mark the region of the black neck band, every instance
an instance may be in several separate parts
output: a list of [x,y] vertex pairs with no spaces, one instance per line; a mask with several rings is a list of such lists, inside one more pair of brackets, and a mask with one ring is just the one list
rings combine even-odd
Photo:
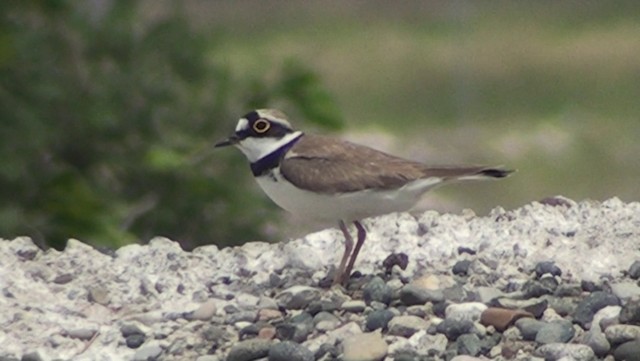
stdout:
[[260,159],[250,164],[251,171],[255,177],[258,177],[264,175],[270,171],[278,166],[286,153],[297,141],[301,138],[302,134]]

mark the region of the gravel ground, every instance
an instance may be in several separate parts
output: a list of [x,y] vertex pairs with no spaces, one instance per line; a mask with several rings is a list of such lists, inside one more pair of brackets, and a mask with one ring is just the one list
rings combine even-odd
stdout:
[[429,211],[419,215],[395,214],[366,220],[369,236],[347,288],[326,288],[343,249],[341,234],[334,228],[280,244],[252,243],[222,250],[210,245],[186,253],[173,241],[158,237],[146,245],[129,245],[107,255],[77,240],[70,240],[64,252],[39,250],[27,237],[0,241],[0,360],[180,360],[221,361],[280,360],[284,361],[341,360],[347,361],[404,360],[640,360],[640,203],[625,203],[617,199],[577,202],[557,197],[509,211],[497,208],[484,218],[467,211],[457,216]]

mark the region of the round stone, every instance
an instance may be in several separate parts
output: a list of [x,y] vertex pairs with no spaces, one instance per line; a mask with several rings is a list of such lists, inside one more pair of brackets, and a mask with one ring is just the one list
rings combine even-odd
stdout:
[[472,263],[472,261],[468,260],[461,260],[457,262],[456,262],[452,268],[452,274],[460,276],[464,276],[468,275],[469,269]]
[[553,276],[560,276],[562,275],[562,271],[559,267],[555,265],[555,262],[551,261],[544,261],[536,264],[535,269],[536,277],[539,278],[546,274],[549,274]]
[[636,298],[628,301],[622,308],[619,317],[620,322],[626,324],[640,324],[640,298]]
[[380,310],[375,310],[369,313],[366,319],[365,330],[372,331],[378,329],[386,330],[389,322],[394,317],[394,313],[392,311],[385,309]]
[[615,360],[634,361],[640,361],[640,340],[636,340],[632,341],[626,342],[617,347],[614,353]]
[[487,306],[481,303],[477,302],[466,302],[468,303],[452,304],[446,307],[445,312],[445,316],[447,319],[462,320],[466,320],[470,321],[475,322],[479,321],[482,314],[487,308]]
[[144,342],[146,338],[145,335],[141,334],[133,334],[131,335],[130,335],[125,339],[127,347],[134,349],[136,349],[141,346]]
[[268,361],[314,361],[314,354],[306,347],[294,342],[288,341],[283,342],[274,344],[269,348],[268,353]]
[[408,306],[415,305],[420,305],[424,304],[428,302],[442,302],[444,299],[444,294],[442,290],[438,290],[426,289],[414,284],[407,284],[401,289],[400,294],[400,299],[403,304]]
[[267,340],[259,339],[252,339],[250,340],[242,341],[235,344],[231,349],[227,357],[226,361],[250,361],[265,357],[269,354],[270,349],[272,342]]
[[458,337],[456,341],[457,347],[457,351],[459,355],[465,355],[476,356],[480,354],[481,348],[481,341],[477,335],[473,334],[463,334]]
[[573,315],[574,322],[578,323],[581,327],[586,328],[587,324],[591,322],[595,313],[602,308],[606,306],[615,306],[620,305],[620,300],[614,295],[601,291],[597,291],[592,293],[579,303]]
[[341,309],[344,311],[354,313],[360,313],[364,311],[366,307],[365,301],[361,300],[352,300],[344,302],[341,306]]
[[521,318],[516,321],[515,325],[521,333],[523,339],[527,341],[532,341],[536,339],[536,336],[540,330],[545,324],[545,323],[536,319],[532,318]]
[[449,319],[445,319],[443,322],[439,323],[436,327],[436,331],[445,335],[449,340],[454,341],[461,335],[467,333],[471,332],[474,328],[473,322],[469,321],[462,321]]
[[565,320],[561,320],[548,323],[542,326],[538,332],[535,339],[536,342],[541,344],[560,343],[565,343],[572,339],[575,333],[575,331],[571,322]]
[[535,350],[535,355],[542,357],[546,360],[559,360],[566,357],[570,360],[579,361],[591,361],[595,359],[595,355],[593,351],[589,346],[580,344],[573,344],[554,343],[541,346]]
[[425,320],[416,316],[397,316],[390,320],[388,324],[389,332],[390,335],[393,335],[405,337],[409,337],[418,331],[428,329],[429,323]]
[[392,290],[385,282],[382,278],[376,276],[369,281],[363,288],[363,298],[367,305],[374,301],[383,303],[388,305],[392,299]]
[[635,260],[631,265],[628,270],[628,273],[631,278],[635,280],[636,279],[640,279],[640,260]]
[[369,333],[364,333],[350,336],[343,341],[343,347],[344,351],[342,359],[344,361],[373,361],[382,360],[386,355],[388,350],[388,346],[379,332],[373,332]]

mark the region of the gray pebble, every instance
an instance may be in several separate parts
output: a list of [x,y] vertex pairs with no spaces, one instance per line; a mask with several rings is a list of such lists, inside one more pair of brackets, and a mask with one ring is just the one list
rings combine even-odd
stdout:
[[536,338],[536,336],[540,330],[545,324],[545,323],[536,319],[527,317],[519,319],[515,322],[515,326],[517,327],[521,334],[523,339],[527,341],[534,341]]
[[452,304],[446,307],[445,314],[446,319],[460,320],[458,321],[466,320],[470,321],[475,322],[479,321],[482,314],[487,308],[487,306],[481,303],[477,302],[466,302],[468,303]]
[[361,300],[352,300],[344,302],[341,306],[341,310],[348,312],[355,313],[360,313],[364,311],[366,307],[365,301]]
[[640,324],[640,298],[636,298],[628,301],[622,308],[619,317],[620,323],[631,324]]
[[127,347],[128,347],[132,349],[136,349],[141,346],[144,342],[146,338],[145,335],[139,334],[134,334],[127,336],[125,340]]
[[551,261],[544,261],[537,264],[536,263],[535,269],[536,277],[539,278],[546,274],[549,274],[553,276],[560,276],[562,275],[562,271],[559,267],[555,265],[555,262]]
[[421,305],[430,302],[436,303],[437,302],[442,302],[444,299],[444,294],[442,290],[436,290],[426,289],[413,284],[407,284],[401,289],[400,294],[400,299],[402,303],[408,306],[415,305]]
[[456,262],[452,268],[452,274],[460,276],[464,276],[468,275],[468,272],[472,262],[471,260],[461,260]]
[[628,270],[629,277],[635,280],[640,279],[640,260],[635,260],[631,265]]
[[276,298],[278,305],[283,307],[287,309],[302,309],[306,307],[309,303],[318,298],[320,291],[319,289],[307,286],[297,285],[290,287],[280,293]]
[[592,349],[588,345],[574,344],[555,343],[543,345],[536,349],[534,353],[537,356],[543,357],[547,360],[558,360],[564,357],[569,357],[575,361],[592,361],[595,359],[595,355]]
[[477,296],[478,301],[485,304],[489,304],[491,301],[504,295],[504,293],[500,289],[493,287],[489,287],[483,286],[481,287],[477,287],[475,291]]
[[127,337],[134,334],[139,334],[143,335],[145,334],[137,325],[133,324],[124,324],[124,325],[120,327],[120,331],[123,337]]
[[476,356],[480,354],[481,348],[481,341],[477,335],[473,334],[463,334],[458,337],[456,341],[457,347],[457,353],[460,355],[465,355]]
[[22,356],[20,360],[21,361],[41,361],[43,360],[39,353],[36,351],[28,353],[27,353]]
[[445,335],[449,340],[454,341],[462,334],[473,332],[471,331],[474,330],[474,326],[473,322],[465,320],[461,321],[449,319],[445,319],[443,322],[439,323],[436,327],[436,331]]
[[566,320],[560,320],[548,323],[542,326],[536,336],[535,341],[540,344],[565,343],[572,339],[575,333],[575,331],[571,322]]
[[599,325],[594,324],[590,330],[585,334],[583,338],[582,343],[588,345],[594,352],[598,357],[602,357],[606,356],[609,352],[611,348],[610,344],[606,338]]
[[199,320],[206,321],[211,319],[215,315],[217,308],[215,301],[210,299],[202,303],[197,309],[190,313],[185,316],[185,319],[190,320]]
[[309,313],[304,312],[293,317],[289,320],[276,326],[276,338],[283,340],[291,340],[295,342],[304,342],[314,329],[313,318]]
[[612,293],[620,299],[624,300],[640,296],[640,286],[634,282],[620,282],[618,283],[614,283],[610,285]]
[[597,291],[592,293],[579,303],[573,315],[574,321],[584,328],[586,328],[587,324],[591,322],[594,315],[597,311],[606,306],[619,305],[620,301],[616,296],[602,291]]
[[636,340],[632,341],[626,342],[617,347],[614,353],[615,360],[628,361],[640,361],[640,340]]
[[374,301],[383,303],[387,305],[391,302],[393,293],[392,290],[385,282],[382,278],[376,276],[369,281],[363,288],[363,298],[365,302],[369,305]]
[[632,325],[613,325],[608,327],[605,331],[605,335],[607,339],[611,344],[615,345],[623,343],[628,341],[635,340],[640,340],[640,326]]
[[388,324],[390,320],[394,317],[394,313],[392,311],[385,309],[381,310],[375,310],[369,313],[366,319],[365,328],[366,331],[372,331],[377,329],[381,329],[386,330]]
[[331,313],[323,311],[317,314],[313,317],[313,323],[317,331],[325,332],[336,329],[341,323],[341,321],[338,317]]
[[265,357],[269,354],[270,349],[272,342],[267,340],[259,339],[252,339],[250,340],[242,341],[235,344],[231,349],[227,357],[226,361],[250,361]]
[[242,311],[231,314],[226,317],[225,322],[228,324],[234,324],[240,322],[247,322],[252,323],[256,321],[258,316],[258,311],[256,310],[252,310],[254,311]]
[[133,359],[135,361],[145,361],[156,360],[161,353],[162,349],[159,345],[155,344],[151,344],[153,345],[149,345],[139,348],[135,353]]
[[393,335],[405,337],[409,337],[418,331],[427,329],[429,323],[425,320],[416,316],[397,316],[390,320],[388,324],[389,332],[390,335]]
[[296,343],[289,341],[284,341],[284,342],[273,344],[270,348],[268,352],[268,361],[314,361],[314,355],[308,348]]

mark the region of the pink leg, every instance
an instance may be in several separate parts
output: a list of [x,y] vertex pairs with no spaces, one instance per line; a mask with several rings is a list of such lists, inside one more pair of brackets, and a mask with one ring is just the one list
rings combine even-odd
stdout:
[[345,278],[344,276],[345,281],[349,279],[354,266],[356,260],[362,246],[366,238],[366,234],[367,234],[365,229],[359,221],[355,221],[353,222],[357,229],[357,242],[354,249],[345,272]]
[[333,285],[342,284],[344,280],[345,267],[350,254],[353,248],[353,240],[343,220],[339,221],[339,226],[345,238],[345,250],[338,269],[337,270],[334,278]]

